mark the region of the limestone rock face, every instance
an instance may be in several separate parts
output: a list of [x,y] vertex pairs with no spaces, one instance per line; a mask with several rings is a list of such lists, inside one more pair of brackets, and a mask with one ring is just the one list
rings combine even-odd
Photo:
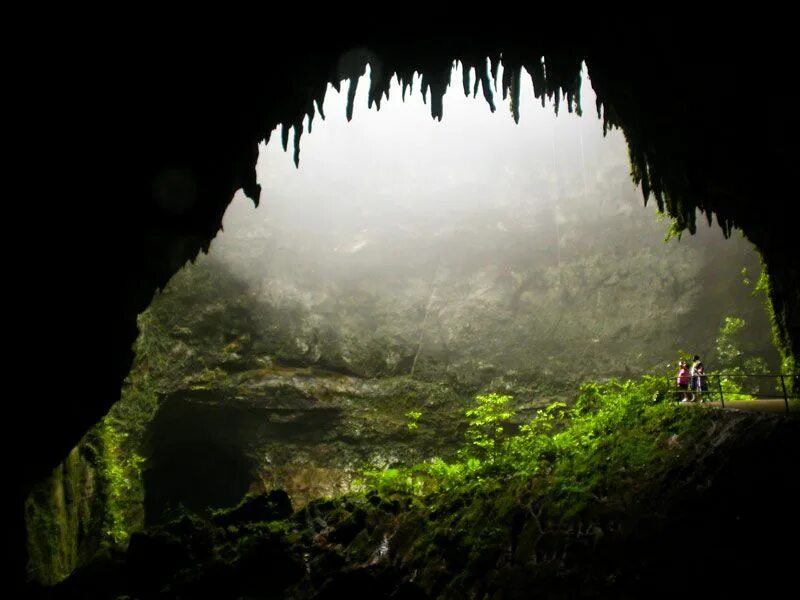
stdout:
[[[225,384],[209,390],[179,390],[164,398],[155,419],[148,426],[143,446],[148,465],[144,473],[147,516],[157,522],[168,509],[180,503],[197,511],[236,504],[246,492],[286,489],[297,507],[316,497],[329,496],[344,491],[365,466],[384,467],[413,464],[432,456],[450,456],[461,441],[461,420],[454,417],[464,410],[467,400],[440,384],[415,381],[403,376],[369,380],[308,368],[267,368],[231,376]],[[423,413],[415,428],[409,430],[406,413],[413,410]]]

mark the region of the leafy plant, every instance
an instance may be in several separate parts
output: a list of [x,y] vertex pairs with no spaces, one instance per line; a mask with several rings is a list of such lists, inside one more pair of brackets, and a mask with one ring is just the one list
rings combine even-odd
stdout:
[[[741,349],[738,338],[746,323],[744,319],[736,317],[726,316],[722,324],[716,340],[716,352],[721,368],[719,383],[725,396],[737,399],[753,399],[752,394],[758,394],[762,386],[758,379],[753,380],[752,376],[762,375],[768,373],[766,361],[760,357],[747,357]],[[747,388],[746,392],[743,383]]]
[[437,457],[410,468],[368,472],[363,483],[383,493],[408,493],[426,497],[425,504],[447,503],[460,496],[484,496],[535,479],[539,496],[548,498],[564,515],[579,510],[594,498],[616,492],[635,501],[635,489],[629,488],[629,482],[636,478],[647,480],[658,476],[670,467],[677,455],[665,440],[674,436],[690,438],[703,431],[710,417],[707,411],[682,409],[674,403],[657,401],[664,396],[666,381],[661,377],[647,376],[635,381],[612,380],[608,382],[583,384],[573,406],[558,401],[543,409],[513,435],[506,435],[504,423],[515,414],[508,407],[511,396],[491,394],[476,397],[476,406],[465,411],[468,426],[459,460],[448,462]]
[[475,396],[477,404],[474,408],[466,410],[465,414],[468,419],[468,428],[466,432],[466,445],[460,454],[466,458],[477,458],[483,460],[494,461],[497,456],[504,433],[504,423],[514,415],[514,411],[508,409],[507,405],[512,400],[511,396],[493,393]]
[[789,375],[785,382],[789,391],[795,394],[800,393],[800,372],[795,363],[795,358],[791,350],[791,346],[785,334],[779,324],[779,320],[772,302],[771,281],[766,266],[762,263],[762,269],[753,291],[754,296],[760,294],[770,323],[773,344],[778,351],[781,359],[780,368],[781,373]]
[[409,431],[413,431],[418,429],[418,422],[423,413],[417,411],[411,410],[404,415],[409,418],[409,422],[405,425]]

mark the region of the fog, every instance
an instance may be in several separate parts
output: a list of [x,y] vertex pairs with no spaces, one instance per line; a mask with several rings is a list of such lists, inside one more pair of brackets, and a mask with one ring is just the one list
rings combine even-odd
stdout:
[[515,123],[510,112],[510,99],[496,98],[498,110],[492,114],[482,97],[464,97],[459,66],[444,100],[444,120],[434,121],[419,92],[419,77],[415,80],[414,90],[402,102],[400,87],[396,80],[380,111],[367,109],[367,84],[363,79],[356,95],[354,120],[345,119],[346,87],[339,93],[330,87],[324,104],[325,120],[315,119],[311,134],[302,137],[300,168],[294,168],[290,152],[283,152],[277,131],[267,146],[262,146],[257,170],[262,189],[262,209],[256,214],[248,212],[246,200],[238,197],[224,221],[224,229],[267,227],[294,249],[311,244],[317,252],[352,253],[363,251],[374,241],[403,240],[410,244],[420,243],[419,236],[440,236],[478,218],[499,229],[535,223],[537,213],[555,211],[569,211],[569,199],[582,196],[612,176],[622,192],[634,192],[628,173],[626,148],[621,132],[613,131],[603,138],[602,124],[596,116],[594,93],[585,77],[582,89],[583,105],[588,108],[584,118],[568,113],[563,105],[557,118],[551,105],[544,107],[533,96],[532,86],[522,86],[520,124]]
[[[257,171],[262,190],[259,208],[239,193],[223,219],[223,230],[212,243],[209,259],[245,285],[261,304],[261,334],[281,342],[279,354],[297,361],[325,363],[363,374],[413,374],[423,367],[433,374],[474,369],[474,364],[492,364],[501,369],[557,369],[580,360],[586,376],[603,372],[608,353],[617,353],[638,372],[666,364],[680,347],[710,353],[721,319],[727,314],[764,313],[740,282],[742,266],[758,270],[757,255],[739,235],[725,241],[720,228],[700,226],[696,235],[664,244],[668,221],[658,219],[653,204],[645,207],[631,179],[625,140],[620,131],[603,132],[590,82],[584,76],[581,98],[583,117],[535,100],[529,78],[523,72],[519,125],[513,121],[509,99],[494,98],[498,109],[493,114],[482,97],[465,97],[457,67],[444,100],[444,120],[434,121],[419,92],[419,78],[403,102],[397,81],[379,111],[367,109],[368,76],[359,85],[352,122],[346,120],[346,91],[328,90],[324,104],[325,120],[314,119],[312,131],[302,136],[299,168],[294,167],[292,145],[284,152],[279,131],[261,148]],[[760,344],[769,338],[761,316]]]

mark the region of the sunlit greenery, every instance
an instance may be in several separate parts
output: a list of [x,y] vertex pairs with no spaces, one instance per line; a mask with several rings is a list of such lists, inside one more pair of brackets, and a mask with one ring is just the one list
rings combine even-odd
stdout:
[[508,404],[512,400],[512,396],[493,394],[479,395],[475,398],[477,405],[473,408],[467,409],[465,413],[469,426],[466,433],[466,444],[460,453],[463,458],[477,458],[491,463],[498,458],[502,448],[504,429],[504,423],[513,416],[514,412],[508,408]]
[[449,462],[436,458],[410,468],[368,472],[363,482],[376,488],[382,493],[399,492],[427,495],[429,501],[458,494],[488,491],[511,481],[535,478],[540,491],[569,512],[578,510],[590,499],[616,492],[626,494],[626,482],[657,477],[673,463],[676,453],[668,441],[674,436],[691,436],[702,428],[709,418],[707,410],[689,410],[665,400],[665,381],[661,378],[647,376],[639,380],[584,384],[572,407],[560,401],[550,405],[511,436],[505,431],[514,413],[507,406],[510,397],[494,393],[476,397],[477,406],[464,410],[469,425],[458,461]]
[[412,410],[412,411],[407,412],[405,416],[409,419],[408,423],[406,424],[407,430],[412,431],[418,429],[419,425],[418,422],[422,415],[421,411],[416,411]]
[[780,355],[781,359],[780,372],[788,376],[784,382],[789,392],[800,395],[800,379],[797,375],[796,364],[785,331],[780,327],[771,298],[771,282],[766,265],[762,261],[762,268],[753,291],[753,295],[760,295],[769,320],[772,334],[773,343]]
[[106,499],[105,508],[104,530],[108,544],[125,547],[131,533],[142,526],[141,506],[143,498],[143,491],[141,481],[141,466],[144,459],[134,452],[128,452],[123,449],[124,440],[129,435],[121,430],[119,421],[111,417],[105,417],[98,427],[100,449],[98,464],[100,476],[105,480]]
[[764,376],[769,372],[768,366],[763,358],[755,356],[747,356],[741,348],[739,336],[746,324],[744,319],[730,316],[725,316],[715,343],[717,358],[720,365],[719,384],[725,397],[729,399],[741,400],[754,399],[756,394],[772,391],[770,384],[772,380]]

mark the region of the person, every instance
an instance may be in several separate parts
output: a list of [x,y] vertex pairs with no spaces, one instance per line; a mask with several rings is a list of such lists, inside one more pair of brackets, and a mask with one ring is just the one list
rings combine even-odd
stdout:
[[707,378],[704,369],[704,365],[698,356],[696,356],[692,369],[693,390],[697,394],[703,403],[708,401],[706,394],[708,390]]
[[686,360],[679,360],[679,369],[677,377],[677,387],[679,391],[679,395],[682,396],[681,402],[689,402],[689,392],[690,376]]
[[692,400],[696,399],[695,394],[699,394],[701,391],[700,375],[696,372],[698,368],[702,371],[702,363],[699,355],[694,355],[690,369],[690,388],[692,392]]

